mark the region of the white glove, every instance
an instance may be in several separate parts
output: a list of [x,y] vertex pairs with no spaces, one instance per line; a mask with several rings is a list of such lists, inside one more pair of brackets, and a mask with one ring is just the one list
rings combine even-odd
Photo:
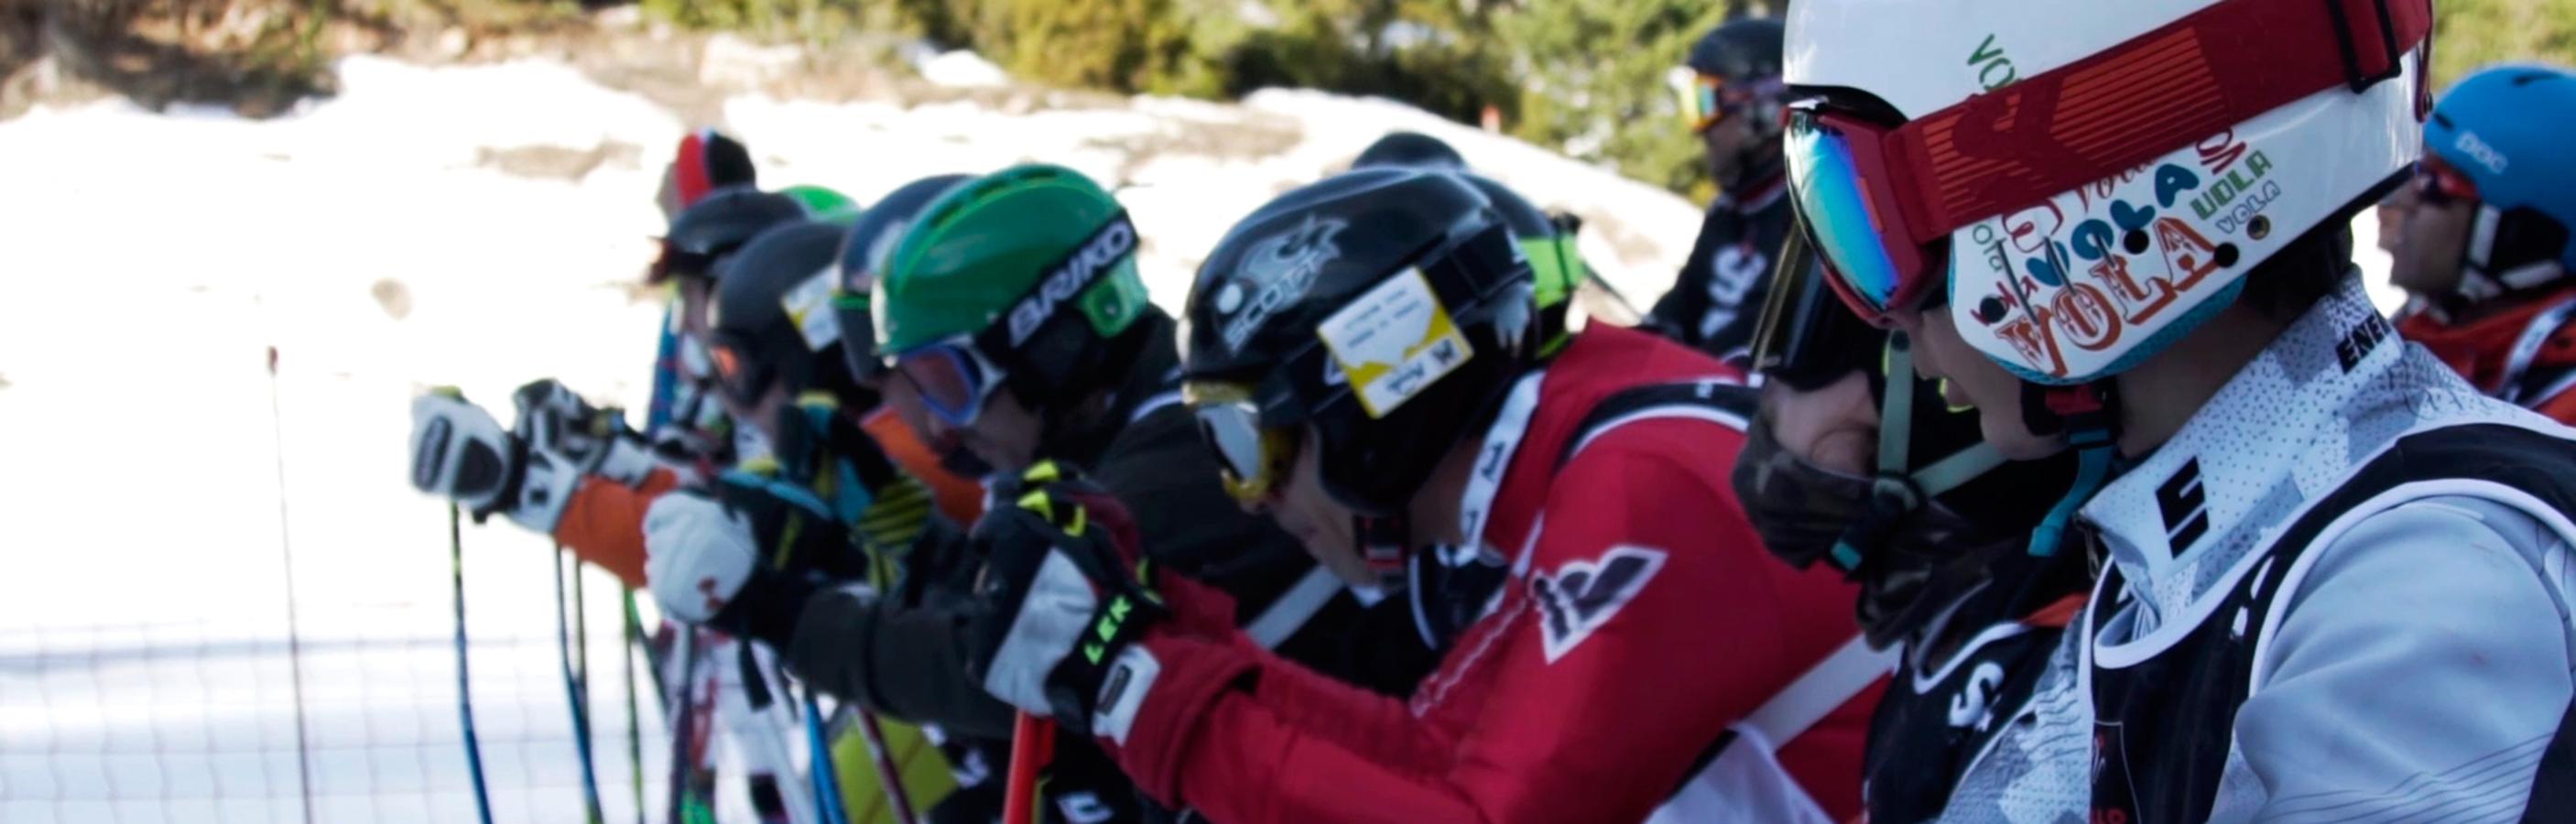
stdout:
[[411,472],[413,486],[425,492],[449,498],[469,509],[479,523],[495,511],[503,513],[516,523],[550,535],[579,480],[579,473],[560,459],[531,449],[501,426],[488,412],[469,402],[454,388],[441,388],[416,398],[412,407]]
[[548,378],[526,384],[513,393],[518,416],[514,432],[526,440],[531,449],[559,457],[584,473],[599,475],[630,486],[642,485],[657,464],[645,446],[625,425],[618,410],[595,408],[556,380]]
[[757,557],[756,539],[748,520],[714,500],[692,493],[674,493],[661,496],[649,509],[643,524],[647,554],[646,573],[649,587],[665,613],[689,624],[707,622],[739,593],[752,573]]

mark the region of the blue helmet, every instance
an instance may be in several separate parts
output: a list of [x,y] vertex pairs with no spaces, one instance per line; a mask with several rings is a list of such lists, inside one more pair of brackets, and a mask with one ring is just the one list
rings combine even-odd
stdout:
[[2535,289],[2556,288],[2576,267],[2576,243],[2571,243],[2570,229],[2576,226],[2576,152],[2569,151],[2569,135],[2576,134],[2576,75],[2558,67],[2508,64],[2483,70],[2459,82],[2439,101],[2426,125],[2425,144],[2428,155],[2474,185],[2479,206],[2463,256],[2462,296],[2474,300],[2489,300]]

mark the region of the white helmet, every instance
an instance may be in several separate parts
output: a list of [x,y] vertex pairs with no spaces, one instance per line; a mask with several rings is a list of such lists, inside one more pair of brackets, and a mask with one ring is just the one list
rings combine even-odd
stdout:
[[2106,379],[2156,352],[2235,299],[2249,270],[2313,228],[2343,221],[2398,179],[2420,154],[2422,114],[2429,105],[2420,76],[2432,16],[2428,0],[2136,0],[2115,4],[2070,4],[2054,0],[1800,0],[1790,6],[1785,79],[1804,100],[1790,112],[1789,161],[1800,212],[1844,297],[1866,316],[1915,308],[1946,271],[1950,311],[1964,340],[2029,381],[2063,386]]

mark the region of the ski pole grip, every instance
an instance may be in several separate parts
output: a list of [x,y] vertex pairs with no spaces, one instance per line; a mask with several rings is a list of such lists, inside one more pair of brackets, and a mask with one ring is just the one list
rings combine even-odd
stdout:
[[1052,721],[1023,711],[1017,714],[1014,725],[1013,743],[1003,817],[1004,824],[1036,824],[1035,810],[1039,773],[1051,761],[1055,729]]

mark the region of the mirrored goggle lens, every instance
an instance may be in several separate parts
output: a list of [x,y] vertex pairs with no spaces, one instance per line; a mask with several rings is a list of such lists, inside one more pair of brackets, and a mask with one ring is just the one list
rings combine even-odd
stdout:
[[736,346],[719,340],[708,349],[718,384],[729,398],[745,406],[755,405],[766,386],[767,380],[763,366]]
[[915,387],[926,407],[950,423],[960,425],[971,423],[979,411],[987,380],[975,358],[952,345],[940,345],[907,354],[897,359],[896,368]]
[[1281,480],[1276,476],[1285,463],[1282,452],[1288,441],[1282,434],[1259,426],[1259,413],[1249,401],[1208,403],[1194,407],[1202,438],[1216,455],[1226,489],[1239,501],[1254,502],[1266,496]]
[[1693,74],[1687,84],[1679,86],[1680,104],[1684,121],[1695,131],[1703,131],[1723,120],[1726,115],[1725,97],[1722,92],[1725,83],[1724,79],[1705,75]]
[[1224,403],[1199,407],[1195,410],[1203,438],[1215,451],[1222,470],[1237,480],[1258,480],[1267,470],[1261,444],[1261,433],[1255,421],[1256,415],[1248,403]]
[[2419,163],[2413,181],[2418,197],[2428,202],[2439,204],[2454,202],[2477,202],[2480,198],[2476,183],[2436,155],[2426,154]]
[[1851,297],[1865,305],[1853,307],[1875,315],[1895,309],[1894,302],[1906,283],[1886,243],[1894,230],[1872,212],[1868,193],[1848,135],[1838,128],[1819,121],[1812,112],[1794,112],[1783,142],[1794,196],[1816,250]]

